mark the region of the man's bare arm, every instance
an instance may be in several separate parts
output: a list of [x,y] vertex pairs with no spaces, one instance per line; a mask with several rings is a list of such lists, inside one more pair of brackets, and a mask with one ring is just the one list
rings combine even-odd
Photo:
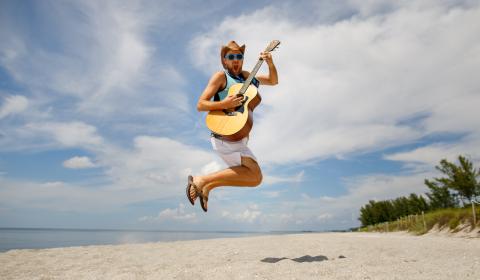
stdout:
[[269,74],[268,76],[264,75],[260,75],[256,76],[257,80],[259,80],[262,85],[277,85],[278,83],[278,74],[275,66],[272,59],[271,53],[267,52],[268,53],[261,53],[260,57],[267,63],[269,70]]
[[217,93],[219,89],[221,89],[224,84],[225,79],[224,76],[225,74],[222,72],[218,72],[213,75],[199,99],[197,105],[197,111],[207,111],[220,110],[232,108],[241,105],[242,97],[230,96],[221,101],[210,101],[213,96]]

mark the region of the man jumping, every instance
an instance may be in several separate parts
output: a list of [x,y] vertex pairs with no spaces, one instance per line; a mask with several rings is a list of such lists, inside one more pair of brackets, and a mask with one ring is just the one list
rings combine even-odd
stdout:
[[[262,182],[262,173],[260,168],[254,155],[247,145],[249,136],[235,142],[225,140],[219,135],[212,133],[211,138],[212,147],[228,166],[226,169],[203,176],[188,176],[187,195],[188,199],[193,206],[196,199],[200,196],[201,207],[206,213],[209,193],[212,189],[221,186],[256,187]],[[250,73],[242,69],[245,49],[245,45],[240,47],[235,41],[230,41],[226,46],[222,46],[220,53],[221,60],[224,70],[213,74],[199,99],[197,106],[197,111],[208,111],[229,109],[237,107],[242,104],[243,97],[238,97],[235,95],[228,96],[228,90],[234,84],[239,83],[243,83]],[[277,71],[270,52],[262,52],[259,57],[267,63],[269,70],[268,76],[264,75],[257,75],[251,83],[257,87],[260,85],[274,85],[278,84],[278,78]],[[209,101],[215,96],[215,101]]]

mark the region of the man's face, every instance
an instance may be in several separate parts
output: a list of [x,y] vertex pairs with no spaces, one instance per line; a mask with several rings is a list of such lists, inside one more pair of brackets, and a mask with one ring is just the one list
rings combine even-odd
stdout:
[[235,75],[239,75],[242,71],[243,61],[243,54],[239,51],[228,51],[223,59],[228,71],[233,74]]

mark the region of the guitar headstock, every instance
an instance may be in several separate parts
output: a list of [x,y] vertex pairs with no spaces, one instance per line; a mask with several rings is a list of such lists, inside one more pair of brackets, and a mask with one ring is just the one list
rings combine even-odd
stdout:
[[280,45],[280,41],[278,40],[274,40],[272,41],[271,41],[265,50],[265,52],[270,52],[274,50]]

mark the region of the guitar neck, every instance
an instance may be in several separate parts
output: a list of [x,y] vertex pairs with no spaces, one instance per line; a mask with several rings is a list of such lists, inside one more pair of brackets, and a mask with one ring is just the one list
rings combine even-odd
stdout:
[[263,62],[263,59],[259,59],[257,63],[246,80],[245,81],[242,87],[239,92],[240,94],[244,94],[251,83],[256,74],[260,68]]

